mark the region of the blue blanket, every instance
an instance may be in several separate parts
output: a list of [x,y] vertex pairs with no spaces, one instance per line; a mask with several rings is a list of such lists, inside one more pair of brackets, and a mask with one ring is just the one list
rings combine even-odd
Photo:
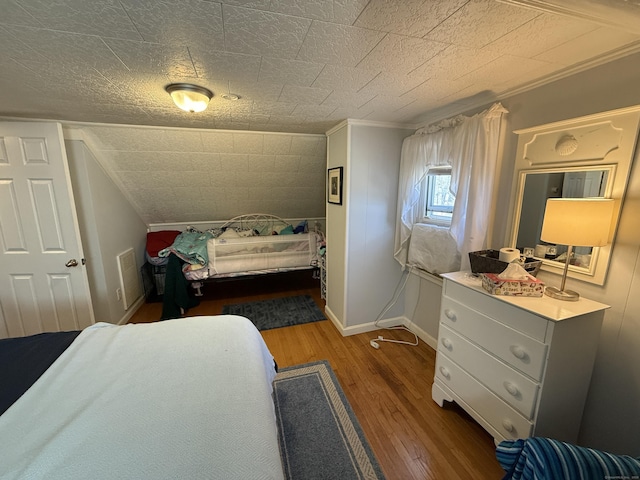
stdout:
[[555,440],[539,437],[535,437],[522,440],[504,441],[499,444],[496,451],[498,462],[507,473],[503,480],[569,480],[640,479],[640,459],[625,455],[615,455],[592,449],[573,445]]
[[57,358],[75,339],[81,331],[69,331],[67,332],[52,332],[23,337],[4,339],[0,340],[0,415],[6,411],[49,367]]

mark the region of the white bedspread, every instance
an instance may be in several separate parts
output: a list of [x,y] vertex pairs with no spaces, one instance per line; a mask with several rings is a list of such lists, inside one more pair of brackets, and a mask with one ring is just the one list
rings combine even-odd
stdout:
[[275,413],[271,395],[275,372],[272,358],[259,333],[250,321],[242,317],[227,315],[223,316],[185,318],[154,323],[117,326],[101,323],[85,329],[34,385],[0,417],[0,479],[74,479],[90,480],[154,479],[188,480],[207,479],[282,479],[283,475],[278,446]]

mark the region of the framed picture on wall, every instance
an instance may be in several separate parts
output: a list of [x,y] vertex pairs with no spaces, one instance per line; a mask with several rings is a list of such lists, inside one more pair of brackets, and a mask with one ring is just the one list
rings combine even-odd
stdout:
[[337,167],[328,169],[328,197],[328,203],[342,205],[342,189],[343,171],[343,167]]

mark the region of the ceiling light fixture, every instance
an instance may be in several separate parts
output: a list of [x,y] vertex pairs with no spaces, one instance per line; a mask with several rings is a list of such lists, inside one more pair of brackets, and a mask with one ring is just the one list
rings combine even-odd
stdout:
[[188,112],[200,112],[206,109],[213,94],[210,90],[196,85],[184,83],[177,83],[166,86],[165,89],[171,96],[175,104],[181,109]]

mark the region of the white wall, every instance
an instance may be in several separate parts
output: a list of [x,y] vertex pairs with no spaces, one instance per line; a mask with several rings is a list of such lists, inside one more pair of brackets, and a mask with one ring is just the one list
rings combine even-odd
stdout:
[[344,185],[349,180],[349,132],[351,127],[345,123],[339,128],[333,131],[327,138],[327,169],[339,167],[343,168],[343,205],[327,204],[326,209],[326,230],[325,234],[327,247],[327,287],[326,312],[332,320],[341,329],[345,327],[346,260],[346,253],[345,244],[347,236],[347,211],[346,206],[349,193]]
[[[401,279],[401,266],[393,259],[394,238],[401,145],[404,138],[412,134],[413,130],[354,124],[351,128],[351,153],[348,188],[349,192],[349,215],[347,247],[348,255],[346,321],[348,327],[374,322],[392,298],[395,290]],[[401,316],[404,310],[403,296],[383,317],[390,318]]]
[[406,325],[420,337],[426,343],[436,350],[442,290],[442,281],[440,278],[436,279],[428,274],[411,273],[405,289],[405,306],[404,315],[407,319]]
[[[606,313],[595,367],[585,410],[580,438],[581,444],[618,453],[640,456],[640,191],[640,169],[637,158],[632,168],[606,284],[599,286],[568,278],[566,287],[576,290],[584,296],[612,306]],[[634,55],[504,100],[503,104],[510,112],[507,117],[510,131],[634,105],[640,104],[640,55]],[[506,244],[510,195],[517,141],[517,135],[507,135],[500,181],[500,192],[492,248],[498,248]],[[407,301],[405,315],[412,319],[430,335],[437,338],[437,309],[427,311],[423,308],[413,317],[414,301]],[[435,284],[422,280],[418,293],[412,292],[412,298],[433,298]],[[543,272],[538,277],[550,284],[558,284],[559,276]]]
[[146,225],[110,178],[103,170],[83,141],[68,139],[65,143],[78,215],[78,218],[85,255],[96,322],[123,323],[135,309],[135,306],[126,311],[121,300],[116,297],[116,290],[121,287],[116,256],[129,248],[134,247],[138,269],[144,264],[144,253],[146,238]]
[[[327,312],[344,334],[355,333],[372,329],[374,322],[392,298],[401,278],[401,267],[393,258],[393,248],[401,145],[404,138],[412,134],[414,130],[354,121],[349,121],[328,133],[328,168],[344,166],[344,201],[342,206],[328,204],[327,209]],[[384,316],[385,319],[401,317],[404,310],[402,297]]]
[[[639,265],[640,253],[640,169],[637,157],[632,168],[606,282],[602,287],[571,279],[567,279],[567,288],[579,291],[584,296],[612,306],[606,313],[594,372],[583,420],[580,442],[587,445],[636,456],[640,455],[640,341]],[[640,55],[635,55],[505,100],[503,104],[511,112],[509,116],[512,129],[519,129],[604,111],[640,104]],[[558,284],[559,276],[543,272],[539,278],[550,284]],[[506,152],[509,158],[515,158],[516,135],[512,135],[510,145]]]

